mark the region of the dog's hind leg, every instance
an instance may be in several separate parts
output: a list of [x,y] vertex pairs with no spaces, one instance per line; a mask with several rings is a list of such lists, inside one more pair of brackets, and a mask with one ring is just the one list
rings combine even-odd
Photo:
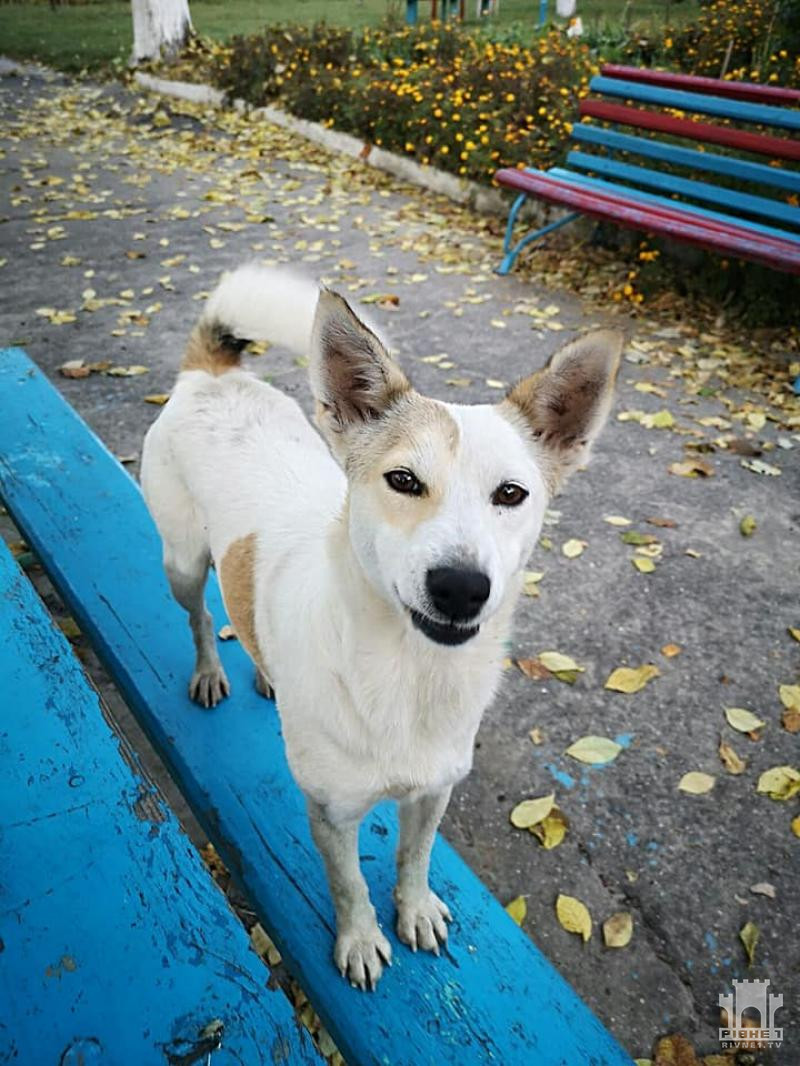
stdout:
[[360,819],[349,819],[343,822],[333,821],[324,807],[308,798],[308,811],[313,838],[323,858],[336,914],[337,937],[334,952],[334,959],[340,971],[353,985],[363,989],[375,987],[383,971],[383,963],[391,963],[391,946],[379,928],[366,883],[360,869],[358,853],[358,828]]
[[447,922],[452,919],[447,905],[430,890],[428,882],[430,855],[436,831],[449,801],[451,787],[441,791],[404,800],[399,803],[400,834],[397,855],[398,876],[394,894],[397,911],[397,936],[415,951],[420,948],[439,954],[439,945],[447,940]]
[[165,541],[164,546],[164,564],[172,593],[176,600],[188,613],[196,654],[195,668],[189,683],[189,698],[205,707],[212,707],[229,694],[230,687],[218,654],[212,618],[206,607],[204,594],[210,560],[207,549],[193,555],[187,555],[185,550],[178,553]]

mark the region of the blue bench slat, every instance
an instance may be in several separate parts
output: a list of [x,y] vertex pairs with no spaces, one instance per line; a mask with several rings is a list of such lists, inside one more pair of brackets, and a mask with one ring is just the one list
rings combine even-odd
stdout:
[[[631,200],[662,205],[704,218],[714,219],[718,221],[748,229],[754,232],[785,240],[800,241],[800,235],[787,230],[780,229],[735,216],[713,211],[696,205],[635,189],[629,186],[607,181],[565,168],[555,167],[546,172],[554,177],[572,182],[583,186],[626,196]],[[531,173],[542,173],[530,168],[525,169]]]
[[740,180],[769,185],[793,192],[800,192],[800,172],[753,162],[711,152],[705,152],[641,136],[635,136],[598,126],[579,123],[573,127],[572,138],[578,142],[661,160],[669,163],[719,174]]
[[589,87],[591,91],[606,95],[689,112],[708,114],[763,125],[800,131],[800,110],[744,102],[680,90],[674,90],[597,75],[591,79]]
[[[410,951],[394,938],[392,894],[396,825],[392,808],[379,809],[364,823],[361,856],[379,917],[394,945],[394,963],[373,994],[360,993],[340,978],[332,962],[333,915],[320,860],[310,840],[303,801],[288,772],[275,707],[254,693],[251,665],[235,641],[223,644],[220,652],[235,694],[213,711],[202,711],[188,701],[186,686],[192,662],[191,642],[183,613],[172,601],[162,575],[159,543],[136,486],[20,349],[0,352],[0,494],[81,625],[95,645],[223,857],[256,906],[262,920],[351,1066],[420,1066],[424,1064],[471,1066],[631,1066],[629,1057],[443,839],[436,840],[431,882],[455,912],[448,948],[440,959]],[[218,626],[226,619],[214,581],[209,586],[209,605]]]
[[643,186],[656,189],[666,193],[675,193],[705,202],[718,204],[736,213],[752,214],[788,225],[800,226],[800,208],[774,200],[682,177],[672,174],[618,161],[612,158],[579,151],[571,151],[566,158],[569,167],[624,180],[636,186]]
[[4,708],[0,728],[0,938],[0,1061],[36,1064],[79,1061],[164,1066],[166,1049],[185,1054],[208,1023],[217,1018],[224,1021],[223,1054],[243,1063],[320,1063],[308,1037],[298,1031],[288,998],[267,988],[269,973],[249,947],[247,935],[170,813],[151,823],[136,805],[147,785],[123,762],[115,739],[69,645],[47,615],[26,577],[0,542],[0,683]]

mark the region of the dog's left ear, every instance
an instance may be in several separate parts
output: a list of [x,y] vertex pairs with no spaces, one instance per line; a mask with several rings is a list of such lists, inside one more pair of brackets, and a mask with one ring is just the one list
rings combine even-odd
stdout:
[[318,405],[318,422],[325,435],[339,434],[356,425],[381,416],[399,396],[410,389],[410,383],[378,338],[356,315],[341,296],[329,290],[321,290],[312,332],[310,370],[311,387]]
[[603,426],[611,409],[614,386],[624,342],[622,334],[609,330],[600,330],[585,335],[559,349],[544,369],[524,379],[509,392],[505,402],[511,406],[517,416],[521,415],[527,428],[540,445],[545,466],[545,477],[551,491],[555,491],[566,476],[587,460],[590,448]]

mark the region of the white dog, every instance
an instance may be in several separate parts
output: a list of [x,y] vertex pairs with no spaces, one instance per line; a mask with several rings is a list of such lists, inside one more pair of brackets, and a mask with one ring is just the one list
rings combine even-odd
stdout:
[[[360,988],[376,985],[391,947],[379,928],[357,857],[358,824],[370,807],[388,796],[398,801],[400,820],[396,898],[398,937],[409,946],[437,952],[447,935],[448,907],[428,887],[431,844],[453,787],[471,768],[475,731],[498,686],[523,567],[538,537],[548,499],[568,473],[582,463],[609,410],[623,341],[615,332],[597,331],[561,348],[546,368],[524,380],[498,405],[463,406],[441,402],[417,394],[378,338],[337,294],[281,271],[247,265],[224,277],[190,338],[173,395],[144,441],[142,487],[163,540],[165,567],[175,598],[188,612],[197,655],[189,694],[206,707],[229,694],[203,593],[212,560],[236,635],[255,663],[260,691],[275,690],[291,772],[307,798],[312,834],[325,862],[338,922],[334,958],[344,976]],[[244,338],[269,340],[308,356],[321,440],[295,402],[239,367]]]

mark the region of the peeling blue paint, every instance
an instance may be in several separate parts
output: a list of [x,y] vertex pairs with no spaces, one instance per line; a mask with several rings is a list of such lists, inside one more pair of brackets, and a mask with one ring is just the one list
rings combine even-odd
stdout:
[[627,733],[622,733],[614,737],[614,741],[624,749],[629,748],[635,734]]
[[718,947],[718,942],[715,936],[711,931],[707,931],[704,935],[704,940],[706,944],[710,951],[716,951]]
[[545,767],[554,779],[565,787],[571,790],[575,785],[575,779],[570,775],[564,771],[560,770],[554,763],[546,763]]
[[638,843],[638,835],[634,832],[628,832],[626,839],[628,845],[632,847],[636,846]]

